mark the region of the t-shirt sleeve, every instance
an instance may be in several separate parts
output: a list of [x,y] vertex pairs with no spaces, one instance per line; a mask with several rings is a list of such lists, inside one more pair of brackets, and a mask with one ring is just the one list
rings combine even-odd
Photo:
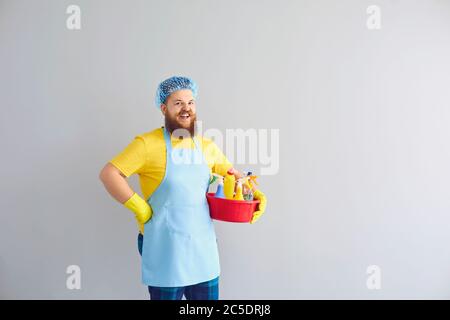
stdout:
[[144,138],[140,136],[136,136],[132,142],[127,146],[126,146],[124,150],[118,154],[111,160],[109,162],[113,165],[118,169],[127,177],[131,176],[133,174],[142,172],[147,160],[147,152]]
[[205,150],[208,155],[208,162],[210,162],[210,166],[212,170],[212,172],[224,176],[226,175],[228,170],[233,167],[232,163],[231,163],[217,145],[212,141],[210,141],[207,145],[206,150]]

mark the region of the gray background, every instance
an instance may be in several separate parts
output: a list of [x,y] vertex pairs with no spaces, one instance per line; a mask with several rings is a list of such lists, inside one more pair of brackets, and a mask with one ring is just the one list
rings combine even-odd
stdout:
[[[207,128],[280,128],[280,169],[277,175],[261,177],[259,182],[269,201],[267,212],[256,225],[215,223],[220,245],[222,274],[220,290],[222,299],[450,298],[449,166],[450,76],[450,1],[197,1],[32,1],[4,0],[0,2],[1,175],[0,258],[0,298],[9,299],[108,299],[148,299],[147,289],[140,282],[140,259],[136,247],[136,225],[132,214],[108,196],[97,176],[105,163],[127,145],[135,135],[162,125],[162,117],[152,104],[157,83],[174,74],[189,75],[199,83],[198,113]],[[82,7],[82,30],[72,32],[66,28],[66,7],[72,3]],[[66,268],[73,263],[82,269],[82,290],[66,290]],[[382,9],[382,30],[368,30],[366,8],[374,3]],[[378,264],[382,273],[382,290],[368,290],[366,267]],[[131,178],[132,185],[138,190],[137,176]]]

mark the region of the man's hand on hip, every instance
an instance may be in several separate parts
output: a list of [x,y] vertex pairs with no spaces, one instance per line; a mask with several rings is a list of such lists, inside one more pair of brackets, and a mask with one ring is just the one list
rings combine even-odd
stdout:
[[137,193],[134,193],[133,196],[124,203],[124,206],[131,210],[135,215],[138,225],[140,233],[143,234],[144,232],[144,224],[151,219],[153,213],[151,208],[145,200],[140,197]]

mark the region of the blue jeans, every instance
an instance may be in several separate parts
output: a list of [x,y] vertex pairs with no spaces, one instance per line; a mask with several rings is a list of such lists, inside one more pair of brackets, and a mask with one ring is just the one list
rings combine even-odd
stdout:
[[[196,284],[188,286],[180,287],[162,287],[148,286],[149,291],[151,300],[181,300],[184,294],[187,300],[219,300],[219,277],[215,277],[217,278],[211,280]],[[139,233],[138,238],[138,251],[142,257],[143,235]]]

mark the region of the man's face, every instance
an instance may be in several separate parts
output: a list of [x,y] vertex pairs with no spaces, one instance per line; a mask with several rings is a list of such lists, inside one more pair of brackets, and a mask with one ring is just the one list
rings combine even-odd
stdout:
[[192,137],[194,133],[194,129],[196,118],[196,108],[195,101],[192,94],[192,91],[188,89],[180,90],[174,92],[167,97],[166,103],[161,105],[161,110],[165,117],[165,122],[167,129],[171,132],[177,129],[185,129],[189,131]]

